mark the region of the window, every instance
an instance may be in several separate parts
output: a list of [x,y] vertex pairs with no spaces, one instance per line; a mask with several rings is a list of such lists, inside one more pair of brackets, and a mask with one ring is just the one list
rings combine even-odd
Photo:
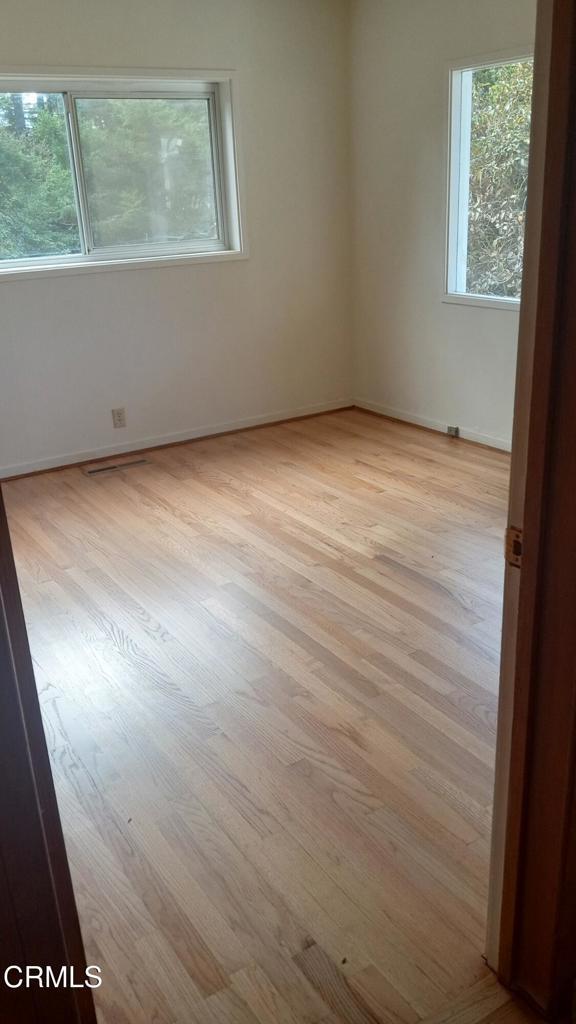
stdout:
[[452,71],[451,94],[451,140],[447,288],[448,295],[483,297],[512,304],[519,300],[521,289],[532,92],[532,59],[524,58]]
[[45,83],[18,82],[18,89],[0,86],[0,271],[34,268],[241,252],[241,246],[229,80],[212,83],[161,80],[77,79],[48,88]]

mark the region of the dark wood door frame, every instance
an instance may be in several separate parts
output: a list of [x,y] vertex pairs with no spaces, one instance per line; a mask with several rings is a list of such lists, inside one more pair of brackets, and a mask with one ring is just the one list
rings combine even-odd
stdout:
[[576,974],[576,546],[574,537],[576,517],[576,0],[540,0],[536,59],[546,62],[547,123],[543,155],[536,272],[525,275],[526,302],[533,308],[530,320],[532,363],[526,455],[523,476],[523,528],[523,556],[517,593],[517,613],[502,880],[499,947],[495,965],[503,982],[522,994],[543,1014],[553,1019],[569,1014]]
[[[6,1024],[96,1024],[92,995],[89,988],[37,987],[11,988],[4,983],[4,972],[9,965],[52,967],[57,977],[62,966],[73,967],[76,983],[84,982],[86,963],[43,728],[3,501],[0,493],[0,952],[0,1019]],[[17,973],[11,973],[11,981],[17,980]]]

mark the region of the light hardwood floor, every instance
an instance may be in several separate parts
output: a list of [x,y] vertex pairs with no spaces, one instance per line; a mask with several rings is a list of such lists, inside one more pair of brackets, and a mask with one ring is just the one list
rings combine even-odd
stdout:
[[96,995],[101,1024],[353,1024],[527,1020],[482,962],[495,727],[508,456],[352,410],[149,453],[150,465],[89,479],[77,468],[7,483],[5,492],[45,724],[89,962],[102,964],[104,983]]

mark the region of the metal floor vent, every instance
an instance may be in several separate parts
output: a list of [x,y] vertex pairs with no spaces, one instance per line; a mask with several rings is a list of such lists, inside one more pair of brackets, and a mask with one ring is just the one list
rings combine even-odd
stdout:
[[126,469],[143,465],[149,464],[149,459],[143,457],[136,459],[129,459],[117,462],[106,462],[99,464],[94,464],[86,466],[83,471],[86,476],[93,476],[120,471]]

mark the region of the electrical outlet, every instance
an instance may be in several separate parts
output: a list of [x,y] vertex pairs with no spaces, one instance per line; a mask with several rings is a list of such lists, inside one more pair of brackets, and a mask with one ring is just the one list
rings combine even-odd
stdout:
[[120,408],[112,409],[111,411],[113,424],[114,428],[126,428],[126,411],[124,407]]

